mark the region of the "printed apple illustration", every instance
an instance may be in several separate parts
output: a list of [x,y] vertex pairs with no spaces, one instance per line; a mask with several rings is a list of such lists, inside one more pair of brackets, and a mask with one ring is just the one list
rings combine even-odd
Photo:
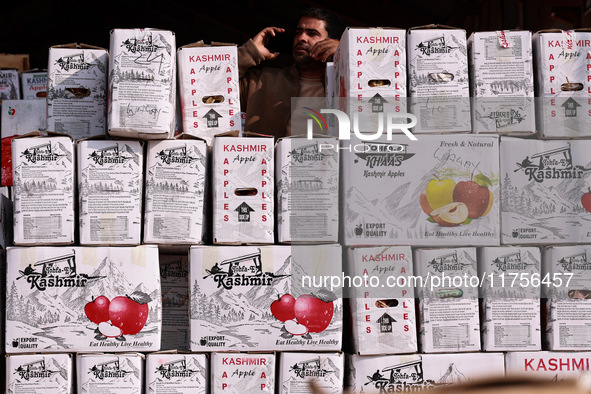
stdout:
[[456,186],[455,182],[451,179],[445,179],[441,180],[435,175],[434,175],[436,179],[433,179],[428,182],[425,193],[426,198],[429,205],[432,210],[439,208],[450,203],[454,202],[453,195],[454,190]]
[[122,330],[108,322],[104,321],[104,322],[99,323],[98,328],[101,334],[106,337],[109,338],[116,338],[122,335]]
[[285,294],[280,297],[271,304],[270,308],[272,315],[280,321],[284,322],[295,319],[294,307],[296,300],[291,294]]
[[479,174],[469,181],[464,181],[458,182],[453,191],[453,202],[463,202],[468,208],[468,216],[473,219],[483,216],[489,205],[491,194],[487,186],[492,186],[492,183],[489,178],[481,174]]
[[581,199],[581,203],[582,205],[585,209],[586,210],[591,213],[591,188],[589,188],[589,191],[582,196]]
[[[113,298],[110,303],[109,308],[109,319],[113,325],[121,329],[122,335],[134,335],[140,332],[144,326],[148,318],[149,310],[148,302],[138,298],[134,293],[132,297],[126,296],[120,296]],[[148,296],[144,295],[145,297],[149,298]]]
[[310,333],[318,333],[324,331],[329,325],[332,319],[334,311],[334,306],[332,301],[324,301],[310,294],[305,294],[298,297],[295,302],[294,309],[296,319],[298,323],[305,326]]
[[287,320],[285,323],[285,328],[291,335],[298,336],[304,335],[308,333],[308,329],[305,325],[300,324],[295,320]]
[[453,202],[451,203],[436,209],[432,211],[430,215],[433,220],[440,225],[448,227],[456,226],[464,222],[468,219],[469,213],[468,207],[462,202]]
[[108,298],[102,295],[95,298],[90,302],[85,305],[84,311],[86,315],[93,323],[98,324],[109,321],[109,308],[110,302]]

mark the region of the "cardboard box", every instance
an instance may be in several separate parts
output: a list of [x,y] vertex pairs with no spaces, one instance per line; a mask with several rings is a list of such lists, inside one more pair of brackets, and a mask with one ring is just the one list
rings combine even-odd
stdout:
[[481,351],[480,336],[477,264],[475,248],[465,248],[429,249],[415,249],[415,275],[421,277],[423,281],[417,281],[416,290],[419,301],[419,328],[420,348],[422,353],[462,352]]
[[47,77],[47,130],[68,134],[76,140],[105,134],[106,126],[108,54],[107,50],[103,48],[81,44],[68,44],[49,47],[49,55]]
[[157,246],[105,248],[72,247],[54,247],[8,248],[7,256],[6,353],[33,352],[85,352],[106,350],[115,351],[159,351],[161,336],[161,293]]
[[191,344],[191,351],[249,350],[254,351],[297,350],[304,351],[340,351],[342,336],[342,297],[340,287],[324,282],[323,278],[334,276],[339,280],[342,275],[341,245],[319,245],[315,246],[252,246],[230,247],[193,246],[190,250]]
[[470,90],[473,99],[471,108],[472,112],[473,133],[493,133],[519,135],[536,134],[535,118],[534,85],[531,35],[530,31],[502,30],[491,32],[478,32],[472,33],[468,40],[471,85]]
[[482,347],[484,351],[506,351],[541,350],[540,311],[540,301],[541,259],[539,247],[486,247],[478,250],[478,274],[484,280],[481,286],[482,312],[481,320],[482,332]]
[[544,250],[543,261],[543,276],[545,281],[542,286],[546,303],[544,324],[545,328],[545,349],[556,351],[591,351],[591,292],[589,285],[591,278],[591,262],[587,256],[591,256],[591,246],[579,245],[577,246],[564,246],[548,247]]
[[141,241],[143,186],[143,144],[139,141],[84,140],[77,143],[78,159],[79,228],[81,245],[139,245]]
[[184,132],[205,139],[210,145],[215,134],[236,130],[240,127],[240,102],[238,60],[236,45],[216,43],[206,47],[201,41],[178,48],[177,52],[179,75],[179,83],[182,113],[182,119]]
[[213,144],[212,172],[213,216],[213,244],[274,243],[274,153],[273,138],[266,136],[249,133],[227,133],[215,138]]
[[371,277],[368,283],[359,287],[355,286],[351,287],[348,299],[351,315],[353,352],[364,355],[411,353],[417,352],[417,329],[415,315],[415,307],[414,288],[409,279],[413,272],[412,252],[410,247],[403,246],[397,247],[384,247],[367,248],[349,248],[347,254],[347,276],[361,278],[365,275]]
[[501,243],[506,244],[543,244],[588,243],[591,239],[591,217],[587,214],[591,207],[587,201],[591,196],[587,193],[591,182],[591,174],[586,170],[591,164],[587,153],[591,147],[591,141],[554,141],[524,140],[502,136],[500,146],[501,178]]
[[589,375],[591,360],[591,352],[551,352],[543,351],[541,352],[508,352],[505,357],[506,375],[509,378],[519,377],[524,378],[532,378],[552,380],[553,382],[581,378]]
[[498,139],[494,137],[463,135],[422,135],[417,142],[402,136],[393,136],[390,141],[385,136],[373,141],[363,141],[353,135],[350,141],[341,141],[342,183],[342,241],[346,246],[383,245],[397,244],[415,246],[456,245],[493,246],[499,244],[499,201],[498,184],[499,174]]
[[338,243],[339,205],[339,165],[338,142],[334,137],[308,139],[301,136],[297,137],[279,139],[276,144],[276,170],[277,222],[278,242],[283,243]]
[[275,393],[275,354],[253,353],[254,354],[239,353],[217,353],[215,352],[211,354],[211,393],[215,394],[222,393],[237,394],[246,393],[250,394],[259,393]]
[[171,138],[174,132],[176,88],[176,45],[174,31],[148,29],[113,29],[110,34],[109,100],[108,107],[108,131],[110,135],[124,138],[161,139]]
[[14,54],[0,53],[0,68],[15,68],[22,72],[26,70],[30,69],[29,60],[29,54]]
[[339,109],[347,113],[350,117],[357,116],[359,120],[356,124],[359,130],[363,132],[374,132],[378,129],[379,119],[389,113],[405,113],[407,92],[406,65],[407,60],[406,49],[406,33],[404,29],[382,28],[354,28],[348,27],[342,34],[334,60],[335,96],[343,98],[339,103]]
[[591,29],[578,29],[566,31],[555,29],[537,31],[533,36],[533,41],[536,72],[537,122],[538,130],[543,138],[566,138],[591,137],[591,83],[589,76],[591,71],[587,68],[591,43]]
[[314,381],[318,388],[324,393],[338,394],[342,393],[344,376],[344,355],[341,353],[299,353],[284,352],[279,354],[279,363],[278,392],[282,394],[311,393],[310,382]]
[[6,393],[57,394],[63,394],[74,393],[74,384],[72,354],[23,354],[21,355],[11,355],[6,357]]
[[74,173],[74,148],[72,139],[67,136],[52,136],[46,137],[17,138],[12,141],[13,181],[14,216],[14,245],[66,245],[73,244],[75,240],[74,191],[75,186]]
[[77,393],[88,393],[105,392],[117,394],[124,393],[135,394],[139,394],[143,393],[144,372],[144,362],[145,356],[140,353],[124,353],[112,354],[97,353],[93,354],[78,354],[76,359],[77,369]]
[[23,71],[21,75],[22,85],[22,97],[24,100],[35,99],[41,99],[45,100],[47,95],[47,70],[37,69],[32,70]]
[[433,382],[426,381],[423,377],[424,373],[421,356],[417,354],[410,355],[395,355],[369,356],[347,355],[345,369],[345,385],[351,393],[356,394],[366,393],[373,394],[388,392],[409,392],[432,388]]
[[18,69],[0,69],[0,100],[7,100],[5,99],[17,100],[21,99],[20,86],[20,77]]
[[438,133],[467,132],[471,131],[469,79],[465,30],[438,25],[428,25],[408,29],[407,35],[408,59],[408,79],[410,102],[410,112],[417,117],[417,124],[413,129],[413,133]]
[[2,113],[0,121],[1,128],[2,160],[1,158],[2,170],[1,185],[12,186],[12,165],[11,142],[13,138],[33,132],[38,131],[44,131],[46,127],[46,103],[41,100],[3,100],[1,104],[2,108]]
[[162,292],[162,302],[163,306],[162,313],[162,336],[161,349],[164,350],[176,349],[185,351],[189,349],[190,340],[189,335],[190,320],[189,315],[190,311],[189,292],[189,279],[188,254],[182,255],[174,255],[164,254],[160,252],[160,273]]
[[463,354],[429,354],[421,355],[424,373],[424,379],[431,382],[436,386],[446,386],[480,380],[498,380],[503,379],[505,374],[504,353],[465,353]]
[[168,393],[172,392],[182,394],[187,394],[198,393],[207,394],[209,373],[208,368],[208,360],[206,354],[187,354],[174,352],[170,353],[163,353],[151,353],[146,356],[146,392],[153,393]]
[[144,228],[144,243],[171,244],[199,244],[203,242],[204,233],[205,197],[206,191],[207,145],[203,140],[193,139],[149,141],[146,154],[146,164]]

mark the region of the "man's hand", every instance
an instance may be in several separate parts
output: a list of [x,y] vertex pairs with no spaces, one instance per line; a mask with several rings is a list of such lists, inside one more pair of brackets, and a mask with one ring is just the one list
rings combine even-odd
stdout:
[[339,44],[339,40],[335,39],[327,39],[320,41],[315,44],[310,51],[310,56],[319,61],[324,62],[331,60],[337,49]]
[[284,33],[285,29],[277,27],[267,27],[257,34],[252,40],[259,52],[264,56],[265,60],[272,60],[279,56],[279,52],[272,53],[268,50],[267,45],[270,37],[274,37],[278,33]]

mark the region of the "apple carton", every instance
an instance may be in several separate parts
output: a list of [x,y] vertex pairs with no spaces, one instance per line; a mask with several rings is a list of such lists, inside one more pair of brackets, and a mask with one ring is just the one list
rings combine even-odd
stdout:
[[473,381],[486,380],[499,380],[503,379],[505,375],[504,354],[500,353],[474,353],[452,354],[427,354],[421,355],[423,367],[423,376],[425,380],[433,383],[436,387],[447,386]]
[[144,370],[144,362],[145,356],[140,353],[117,353],[113,354],[97,353],[92,354],[78,354],[76,358],[77,382],[77,393],[92,393],[101,392],[117,394],[121,393],[138,394],[143,394]]
[[113,29],[110,34],[109,93],[108,114],[108,135],[125,138],[154,139],[164,139],[173,137],[175,118],[176,83],[176,51],[175,34],[170,30],[148,29]]
[[146,392],[155,393],[168,393],[172,392],[180,394],[189,394],[196,393],[207,394],[209,376],[208,365],[208,357],[204,354],[197,354],[179,353],[175,351],[173,352],[161,352],[148,354],[146,357]]
[[466,135],[424,135],[414,142],[404,136],[394,135],[390,139],[385,136],[367,142],[352,135],[350,141],[341,141],[342,185],[342,241],[346,246],[389,245],[393,243],[412,246],[461,245],[495,246],[499,244],[499,180],[498,138],[494,137]]
[[197,139],[148,141],[146,154],[145,204],[144,221],[144,243],[170,244],[198,244],[203,242],[204,230],[204,209],[206,185],[207,153],[207,146],[205,141]]
[[471,131],[469,79],[465,30],[438,25],[427,25],[408,29],[407,36],[408,60],[408,78],[410,102],[410,112],[417,117],[417,124],[413,129],[413,133],[440,133],[467,132]]
[[335,97],[339,97],[338,109],[347,113],[353,121],[352,125],[363,132],[375,132],[384,114],[406,113],[406,55],[406,33],[404,29],[384,28],[356,28],[348,27],[342,34],[337,51],[334,57],[334,81]]
[[6,357],[6,393],[55,394],[67,394],[74,393],[74,384],[72,354],[30,354],[10,355]]
[[468,38],[468,48],[470,64],[471,92],[473,99],[471,108],[473,133],[492,133],[518,135],[536,134],[535,118],[534,89],[531,32],[526,31],[502,30],[491,32],[475,32]]
[[106,248],[73,247],[33,247],[29,248],[13,247],[7,250],[6,353],[37,352],[84,352],[108,350],[113,351],[159,351],[161,336],[161,294],[157,246]]
[[23,71],[21,75],[22,86],[22,90],[23,94],[22,98],[26,100],[33,99],[39,99],[46,100],[47,92],[47,70],[36,69],[32,70]]
[[25,135],[40,130],[45,130],[46,124],[46,105],[45,101],[39,100],[2,100],[2,113],[0,120],[2,153],[1,164],[1,185],[12,186],[12,165],[11,142],[15,137]]
[[284,352],[279,354],[278,394],[312,393],[309,383],[313,381],[316,385],[323,393],[332,394],[338,394],[342,393],[344,376],[344,355],[341,353],[324,353]]
[[576,141],[547,141],[518,139],[509,137],[501,137],[500,150],[501,174],[501,243],[506,244],[546,244],[587,243],[591,241],[591,194],[588,189],[591,184],[591,174],[588,170],[591,165],[588,153],[591,148],[591,142],[582,140]]
[[342,330],[342,300],[340,284],[335,282],[342,277],[341,246],[333,244],[312,246],[236,246],[230,247],[192,246],[190,253],[191,351],[251,350],[260,351],[290,350],[311,351],[337,351],[341,350]]
[[20,81],[19,70],[15,69],[0,69],[0,101],[7,99],[16,100],[21,99],[20,86]]
[[74,173],[74,149],[72,140],[69,136],[33,137],[27,138],[17,138],[12,141],[14,218],[14,245],[66,245],[73,244],[75,240],[74,221],[74,190],[75,186]]
[[72,136],[75,140],[105,134],[106,126],[107,92],[107,78],[109,54],[104,48],[82,44],[64,44],[50,47],[49,52],[47,78],[47,129],[56,132],[60,132]]
[[112,140],[84,140],[78,142],[77,150],[78,154],[78,185],[80,245],[139,245],[141,241],[143,168],[144,163],[142,142],[138,141]]
[[478,279],[476,252],[476,248],[465,248],[427,249],[417,249],[414,256],[415,266],[415,275],[421,278],[416,282],[416,290],[419,301],[419,326],[420,348],[423,353],[463,352],[480,351],[480,335],[478,289],[478,283],[472,280]]
[[188,262],[188,255],[176,255],[160,253],[160,273],[162,292],[163,295],[162,300],[163,307],[162,312],[162,336],[161,349],[164,350],[176,349],[181,350],[189,350],[189,331],[190,321],[189,316],[190,308],[189,301]]
[[537,122],[538,130],[543,138],[564,138],[591,137],[591,65],[591,29],[578,29],[566,31],[555,29],[537,31],[533,36],[533,46],[536,72]]
[[481,288],[482,310],[481,322],[482,328],[482,351],[529,351],[541,350],[540,303],[541,257],[539,247],[486,247],[478,249],[478,270],[479,277],[484,278]]
[[213,143],[212,173],[213,215],[213,244],[241,244],[264,243],[273,244],[274,237],[274,142],[272,137],[249,133],[230,132],[216,136]]
[[[335,90],[336,90],[335,83],[335,71],[334,62],[330,61],[331,62],[326,62],[325,75],[325,79],[326,87],[325,85],[326,95],[326,108],[332,109],[336,109]],[[327,120],[327,129],[326,134],[333,136],[338,137],[338,131],[335,126],[336,126],[336,120],[334,117],[330,117]]]
[[[394,247],[349,248],[347,255],[347,276],[361,278],[366,275],[372,278],[370,283],[360,286],[351,286],[349,298],[354,353],[365,355],[411,353],[417,352],[417,343],[415,309],[414,288],[409,279],[413,274],[412,248],[406,246]],[[391,278],[396,280],[390,283]]]
[[543,256],[543,281],[541,285],[545,299],[545,315],[542,323],[545,327],[545,349],[555,351],[591,351],[591,337],[590,333],[591,321],[591,292],[589,285],[591,278],[591,246],[578,245],[576,246],[555,246],[545,248]]
[[276,144],[276,168],[277,222],[278,242],[283,243],[321,243],[338,242],[339,204],[338,198],[339,188],[339,165],[338,142],[335,137],[315,137],[311,139],[301,136],[279,139]]
[[433,382],[426,381],[424,378],[424,370],[422,364],[421,356],[417,354],[401,355],[363,356],[347,354],[345,362],[345,385],[352,394],[362,394],[360,393],[372,394],[396,392],[410,392],[433,388]]
[[223,353],[213,352],[211,355],[211,393],[215,394],[270,393],[275,393],[275,354],[253,353]]
[[509,378],[530,378],[545,379],[552,382],[581,378],[585,376],[590,376],[591,352],[553,352],[543,351],[541,352],[508,352],[505,357],[506,375]]
[[177,51],[179,74],[179,80],[182,114],[182,119],[184,132],[205,139],[208,144],[212,142],[214,135],[238,129],[240,125],[240,103],[238,57],[236,45],[215,43],[207,47],[202,41],[181,47]]

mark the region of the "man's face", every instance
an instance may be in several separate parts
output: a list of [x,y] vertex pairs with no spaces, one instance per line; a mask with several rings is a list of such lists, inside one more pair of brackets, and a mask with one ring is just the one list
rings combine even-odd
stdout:
[[329,38],[328,34],[325,27],[326,22],[315,18],[307,17],[301,17],[297,26],[293,44],[293,56],[297,64],[305,64],[309,62],[315,62],[315,60],[309,56],[310,51],[314,45],[318,42]]

